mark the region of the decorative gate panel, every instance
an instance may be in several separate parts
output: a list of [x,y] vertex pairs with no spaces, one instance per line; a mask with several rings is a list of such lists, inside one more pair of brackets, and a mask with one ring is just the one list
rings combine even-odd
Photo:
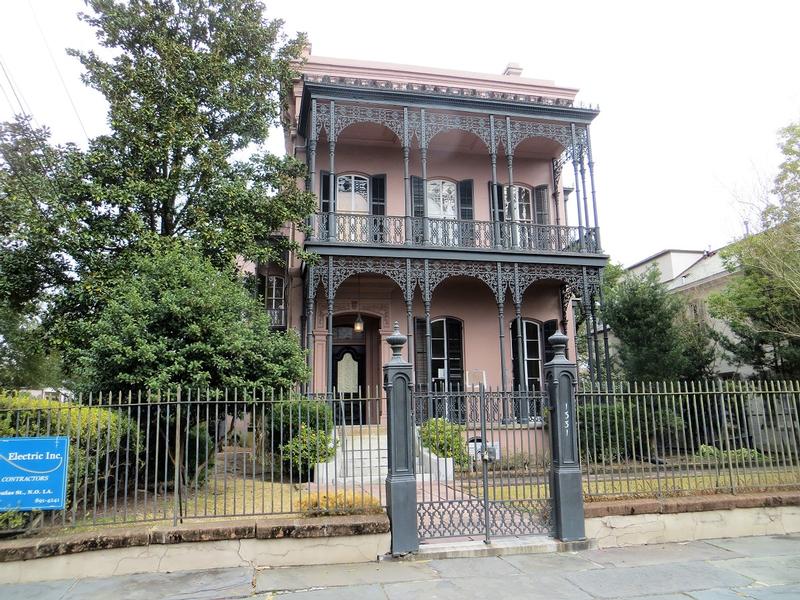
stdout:
[[418,532],[421,540],[439,538],[480,536],[487,540],[495,536],[546,534],[551,533],[550,442],[542,412],[547,400],[539,393],[481,392],[480,391],[415,394],[414,415],[416,427],[415,450],[418,494],[417,503]]

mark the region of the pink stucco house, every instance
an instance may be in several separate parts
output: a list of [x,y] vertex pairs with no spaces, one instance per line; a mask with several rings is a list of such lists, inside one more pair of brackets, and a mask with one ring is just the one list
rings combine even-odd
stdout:
[[[558,328],[574,336],[572,301],[593,298],[606,257],[600,247],[589,125],[599,111],[574,104],[577,90],[522,77],[520,68],[511,64],[501,76],[308,55],[294,86],[285,128],[286,150],[309,166],[307,185],[318,197],[318,209],[308,225],[310,233],[289,232],[320,259],[312,266],[290,257],[286,267],[258,266],[266,302],[276,324],[298,330],[307,349],[313,374],[307,390],[314,393],[339,393],[347,397],[369,396],[381,383],[381,366],[391,353],[384,341],[397,320],[408,337],[408,360],[414,364],[415,385],[419,390],[472,389],[481,383],[495,389],[537,391],[542,389],[542,364],[550,357],[546,338]],[[380,420],[381,406],[352,406],[351,420]],[[563,174],[569,169],[570,187],[565,187]]]

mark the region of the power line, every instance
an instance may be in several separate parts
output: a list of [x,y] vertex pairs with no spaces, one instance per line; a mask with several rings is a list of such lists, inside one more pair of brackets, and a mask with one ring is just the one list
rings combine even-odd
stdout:
[[68,99],[74,113],[88,142],[90,139],[84,124],[80,116],[79,112],[66,84],[60,69],[55,59],[49,44],[42,28],[40,24],[33,6],[30,0],[28,0],[28,4],[35,23],[51,61],[57,73],[59,79]]

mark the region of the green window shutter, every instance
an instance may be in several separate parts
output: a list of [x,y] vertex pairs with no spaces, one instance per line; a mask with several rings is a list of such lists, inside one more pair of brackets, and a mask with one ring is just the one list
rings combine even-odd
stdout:
[[412,213],[412,217],[424,217],[425,212],[424,205],[425,198],[423,182],[422,178],[415,176],[411,176]]
[[548,195],[548,188],[545,184],[544,186],[539,186],[534,189],[534,213],[535,223],[541,225],[545,225],[549,224]]
[[330,172],[324,171],[321,172],[320,183],[321,187],[320,192],[320,204],[322,213],[327,213],[331,211],[330,194],[330,180],[331,176]]
[[462,220],[474,220],[473,179],[458,181],[458,192],[459,218]]
[[386,214],[386,177],[385,173],[380,175],[371,176],[370,207],[370,214],[375,215],[382,216]]

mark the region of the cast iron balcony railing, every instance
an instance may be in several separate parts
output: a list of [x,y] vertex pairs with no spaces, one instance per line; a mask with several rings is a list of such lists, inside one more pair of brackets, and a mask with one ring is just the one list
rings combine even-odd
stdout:
[[[324,213],[315,215],[312,221],[311,241],[344,244],[390,246],[410,245],[439,248],[495,250],[504,251],[600,253],[597,228],[550,225],[540,225],[523,222],[499,222],[432,218]],[[410,225],[410,236],[405,234]]]

